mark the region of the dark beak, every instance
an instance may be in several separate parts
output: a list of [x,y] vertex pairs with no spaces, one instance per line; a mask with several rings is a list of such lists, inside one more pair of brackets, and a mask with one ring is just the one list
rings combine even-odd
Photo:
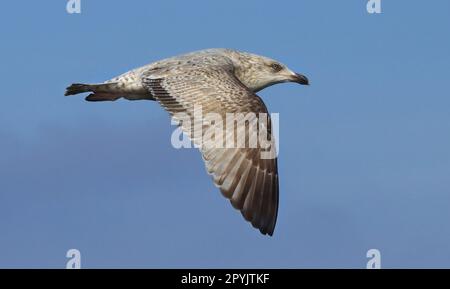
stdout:
[[302,85],[309,85],[309,81],[307,77],[301,74],[297,73],[296,73],[292,80],[293,82],[298,83]]

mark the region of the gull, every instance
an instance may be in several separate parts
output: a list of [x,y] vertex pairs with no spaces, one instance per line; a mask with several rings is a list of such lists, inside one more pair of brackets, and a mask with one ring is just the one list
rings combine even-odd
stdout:
[[[256,119],[261,120],[261,115],[268,114],[267,108],[256,92],[274,84],[286,82],[293,82],[303,85],[309,85],[308,78],[289,69],[286,65],[267,57],[231,49],[217,48],[193,52],[161,60],[127,72],[103,83],[93,84],[75,83],[66,88],[65,96],[88,92],[92,92],[85,99],[89,101],[114,101],[121,98],[129,100],[148,100],[157,101],[175,119],[180,112],[193,118],[195,106],[200,106],[205,113],[216,113],[223,116],[229,113],[253,113]],[[198,137],[193,134],[191,125],[182,122],[179,127],[198,145],[208,173],[212,176],[214,183],[231,203],[234,208],[240,210],[244,218],[263,234],[273,235],[277,219],[279,198],[279,184],[277,162],[277,156],[263,159],[260,154],[265,148],[260,145],[253,147],[240,147],[202,146]],[[243,133],[248,138],[261,130],[272,136],[272,126],[269,116],[268,124],[255,130],[248,129]],[[224,132],[226,136],[236,131],[236,127],[227,125]],[[272,147],[274,139],[270,138]]]

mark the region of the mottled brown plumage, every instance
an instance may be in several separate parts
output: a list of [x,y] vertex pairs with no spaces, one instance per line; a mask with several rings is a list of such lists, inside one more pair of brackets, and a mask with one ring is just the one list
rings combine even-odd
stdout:
[[[131,100],[143,99],[156,100],[177,120],[179,113],[184,113],[194,120],[194,106],[201,106],[203,113],[217,113],[225,119],[227,113],[253,113],[256,119],[268,114],[267,108],[255,92],[274,84],[288,81],[303,84],[308,84],[307,78],[290,70],[280,63],[265,57],[228,49],[208,49],[159,61],[126,73],[102,84],[74,84],[67,88],[66,95],[70,95],[88,91],[93,92],[85,100],[94,101],[115,100],[121,97]],[[208,173],[212,175],[215,184],[236,209],[240,210],[245,219],[264,234],[272,235],[276,224],[278,205],[278,182],[277,157],[261,158],[261,152],[268,150],[259,145],[255,147],[224,147],[219,144],[205,146],[202,142],[202,138],[194,134],[192,124],[180,123],[181,127],[200,148]],[[225,126],[224,131],[225,136],[230,136],[237,132],[238,128]],[[249,128],[243,132],[247,139],[259,133]],[[270,119],[264,129],[271,136]],[[270,146],[274,150],[275,144],[273,137],[270,141]],[[208,126],[202,123],[202,127]]]

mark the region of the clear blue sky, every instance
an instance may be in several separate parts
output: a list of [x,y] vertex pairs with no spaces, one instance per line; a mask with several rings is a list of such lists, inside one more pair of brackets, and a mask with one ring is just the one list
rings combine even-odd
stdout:
[[[0,60],[1,96],[0,115],[0,267],[65,267],[67,249],[74,248],[81,250],[83,267],[259,267],[306,268],[340,267],[365,268],[367,249],[380,249],[383,267],[450,267],[450,98],[448,85],[450,72],[450,2],[446,0],[424,1],[382,1],[382,15],[368,15],[365,1],[92,1],[82,0],[82,15],[68,15],[65,10],[65,1],[6,1],[2,2]],[[140,65],[181,53],[212,47],[228,47],[269,56],[308,76],[312,84],[309,88],[291,84],[276,85],[259,93],[271,111],[280,113],[280,205],[278,222],[274,237],[268,237],[251,228],[220,194],[206,174],[199,152],[192,150],[175,150],[169,142],[173,128],[167,114],[154,102],[87,103],[80,97],[63,97],[64,87],[73,82],[100,82]]]

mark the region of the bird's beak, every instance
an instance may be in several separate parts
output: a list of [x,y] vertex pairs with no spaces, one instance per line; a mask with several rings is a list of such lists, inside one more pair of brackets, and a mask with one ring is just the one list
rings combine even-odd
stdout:
[[301,84],[302,85],[309,85],[309,81],[307,77],[301,74],[297,73],[293,73],[292,80],[290,81]]

